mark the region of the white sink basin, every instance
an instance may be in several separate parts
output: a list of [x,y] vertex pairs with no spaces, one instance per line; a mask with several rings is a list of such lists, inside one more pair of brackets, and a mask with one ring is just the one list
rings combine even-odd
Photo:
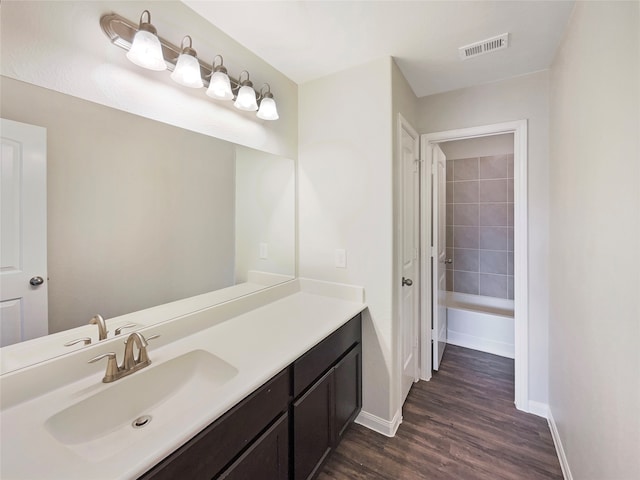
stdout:
[[[125,378],[116,381],[103,390],[51,416],[45,423],[46,430],[57,440],[81,456],[92,461],[100,461],[113,456],[150,435],[174,421],[188,422],[191,414],[198,411],[203,402],[211,401],[216,390],[237,375],[237,369],[218,357],[203,350],[195,350],[159,364],[154,364]],[[144,426],[136,428],[131,423],[144,416],[151,416]]]

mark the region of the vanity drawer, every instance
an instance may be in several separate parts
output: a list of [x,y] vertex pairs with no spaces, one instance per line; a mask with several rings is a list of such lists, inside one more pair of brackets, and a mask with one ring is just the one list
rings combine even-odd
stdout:
[[354,345],[361,341],[361,314],[359,314],[348,322],[293,363],[293,395],[295,399],[314,382],[318,378],[331,367],[335,364],[338,359]]
[[201,479],[209,480],[221,472],[223,468],[239,456],[248,445],[262,432],[266,429],[273,420],[288,409],[290,378],[290,371],[288,367],[198,434],[192,439],[141,477],[141,479],[165,479],[169,480],[178,478]]

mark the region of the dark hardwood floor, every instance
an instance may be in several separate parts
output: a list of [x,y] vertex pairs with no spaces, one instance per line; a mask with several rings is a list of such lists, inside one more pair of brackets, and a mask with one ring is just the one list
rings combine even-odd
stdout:
[[351,425],[339,447],[333,453],[319,475],[318,480],[349,480],[454,479],[458,480],[539,479],[563,479],[562,473],[546,419],[517,411],[513,403],[514,395],[513,360],[450,345],[446,349],[441,368],[429,382],[421,382],[414,384],[403,409],[403,422],[394,438],[388,438],[359,425]]

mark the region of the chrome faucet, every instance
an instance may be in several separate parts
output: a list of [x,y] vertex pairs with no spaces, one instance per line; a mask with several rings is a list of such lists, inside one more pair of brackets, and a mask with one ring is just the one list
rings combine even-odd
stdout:
[[[146,349],[148,345],[147,339],[139,332],[134,332],[130,334],[125,343],[124,359],[122,365],[118,365],[117,360],[116,353],[110,352],[96,356],[87,362],[93,363],[104,358],[108,359],[105,375],[102,381],[105,383],[109,383],[129,375],[151,364]],[[134,353],[134,344],[138,349],[137,358]],[[160,335],[152,335],[148,340],[156,338]]]
[[101,315],[97,314],[90,320],[89,324],[97,325],[98,327],[99,338],[97,339],[100,341],[106,339],[108,333],[105,321]]

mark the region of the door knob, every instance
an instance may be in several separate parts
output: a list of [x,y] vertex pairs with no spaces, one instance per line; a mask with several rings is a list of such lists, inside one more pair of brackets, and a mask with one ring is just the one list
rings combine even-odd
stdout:
[[39,276],[34,276],[36,277],[32,277],[29,282],[31,286],[38,286],[44,283],[44,282],[43,278]]
[[447,259],[446,259],[442,262],[446,264],[451,264],[453,263],[453,259],[451,258]]
[[404,277],[402,279],[402,286],[412,286],[413,282],[412,280]]

